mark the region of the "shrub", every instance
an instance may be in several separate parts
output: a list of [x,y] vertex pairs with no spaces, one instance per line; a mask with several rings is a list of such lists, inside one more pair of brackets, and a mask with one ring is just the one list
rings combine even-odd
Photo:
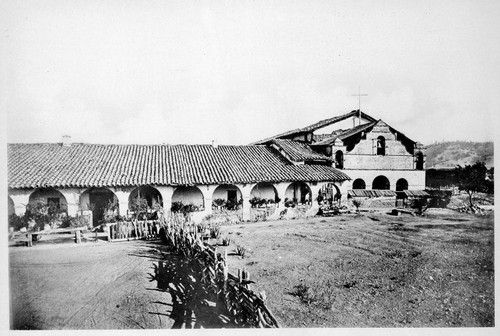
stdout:
[[218,198],[219,199],[215,199],[212,201],[212,205],[216,207],[222,207],[226,205],[226,201],[224,199]]
[[295,207],[295,203],[294,201],[287,198],[286,197],[284,203],[285,207],[290,207],[294,208]]
[[222,239],[222,245],[225,246],[229,246],[231,241],[230,238],[226,237]]
[[198,211],[199,209],[199,207],[193,204],[186,204],[188,205],[184,205],[184,208],[183,206],[182,211],[185,215],[189,213]]
[[117,213],[118,211],[118,202],[115,200],[109,200],[103,210],[103,219],[104,223],[110,223],[115,222],[120,219],[119,218]]
[[221,234],[221,230],[220,225],[216,224],[210,227],[210,237],[213,238],[217,239],[219,238]]
[[314,304],[318,305],[324,309],[331,309],[334,301],[334,296],[335,286],[330,279],[319,283],[314,283],[310,285],[301,282],[299,285],[294,286],[294,289],[291,294],[300,298],[301,301],[306,304]]
[[13,227],[15,231],[17,231],[24,227],[27,227],[28,225],[27,220],[26,222],[26,217],[22,216],[22,217],[17,215],[14,213],[10,215],[8,219],[9,227]]
[[46,224],[51,225],[58,219],[60,215],[60,211],[56,205],[52,203],[46,204],[41,198],[33,203],[26,206],[26,211],[22,218],[23,222],[27,223],[28,229],[33,231],[38,230],[42,230]]
[[417,214],[422,215],[427,209],[427,199],[423,198],[416,198],[412,201],[411,206],[412,208],[416,209]]
[[244,246],[238,245],[237,244],[236,251],[237,255],[242,256],[240,257],[244,258],[247,250]]
[[352,203],[356,208],[356,212],[359,213],[360,213],[359,207],[361,206],[361,201],[356,199],[355,198],[352,202]]
[[178,202],[172,202],[171,208],[171,212],[177,213],[178,212],[182,212],[180,211],[184,208],[184,204],[180,201],[176,201]]
[[252,198],[249,200],[249,204],[250,203],[252,207],[256,207],[261,204],[262,201],[260,197],[256,197],[256,196]]
[[83,227],[87,226],[88,225],[87,221],[84,216],[78,216],[74,217],[66,215],[61,218],[61,222],[60,227],[62,228]]

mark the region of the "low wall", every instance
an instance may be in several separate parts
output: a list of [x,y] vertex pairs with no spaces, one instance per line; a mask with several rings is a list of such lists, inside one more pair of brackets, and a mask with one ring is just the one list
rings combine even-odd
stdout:
[[353,203],[353,200],[357,200],[361,202],[360,209],[364,209],[387,208],[394,208],[396,204],[396,198],[394,197],[376,197],[372,198],[364,197],[356,197],[354,198],[350,198],[348,201],[348,206],[352,208],[356,208],[355,207]]

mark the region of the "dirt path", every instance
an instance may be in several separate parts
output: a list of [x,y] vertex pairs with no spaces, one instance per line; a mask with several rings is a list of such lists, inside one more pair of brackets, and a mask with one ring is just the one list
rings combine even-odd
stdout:
[[223,327],[226,322],[220,319],[214,302],[203,300],[203,310],[189,309],[187,313],[178,295],[172,301],[172,295],[175,284],[158,285],[155,273],[159,261],[164,261],[167,267],[174,267],[175,257],[170,255],[160,243],[137,241],[114,243],[101,241],[97,243],[46,245],[35,246],[31,248],[17,247],[9,249],[10,264],[11,308],[11,329],[141,329],[211,327]]

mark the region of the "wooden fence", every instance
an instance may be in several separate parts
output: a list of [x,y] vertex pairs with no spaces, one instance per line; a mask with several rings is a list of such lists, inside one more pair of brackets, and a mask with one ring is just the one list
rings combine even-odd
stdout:
[[206,291],[216,293],[223,302],[227,310],[233,317],[237,324],[248,327],[273,328],[279,328],[278,322],[265,304],[265,293],[256,294],[248,288],[251,282],[247,271],[238,269],[237,275],[230,274],[227,259],[227,250],[222,254],[217,252],[217,248],[204,243],[196,225],[182,222],[183,221],[172,217],[164,226],[166,242],[178,253],[197,265],[196,269],[199,273],[200,281]]
[[114,223],[110,224],[108,228],[108,241],[120,241],[138,239],[150,239],[157,238],[159,233],[160,224],[160,220],[150,220],[140,221],[137,220],[133,221],[126,221]]

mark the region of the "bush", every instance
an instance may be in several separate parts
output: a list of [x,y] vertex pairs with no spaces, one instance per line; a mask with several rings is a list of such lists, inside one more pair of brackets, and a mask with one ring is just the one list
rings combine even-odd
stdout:
[[47,204],[41,198],[33,203],[26,206],[26,211],[23,216],[22,221],[27,224],[29,230],[35,231],[39,230],[43,230],[45,225],[53,225],[57,221],[61,214],[60,210],[58,208],[55,204],[51,203]]
[[222,207],[226,205],[226,201],[224,199],[218,198],[219,199],[215,199],[212,201],[212,205],[216,207]]
[[261,204],[262,201],[260,197],[254,197],[250,199],[249,202],[250,203],[252,207],[256,207]]
[[25,217],[23,216],[24,217],[19,216],[14,213],[10,215],[8,219],[9,227],[15,228],[14,229],[15,231],[19,231],[21,228],[29,226],[28,225],[28,224]]
[[210,237],[213,238],[217,239],[219,238],[221,234],[221,230],[220,225],[215,224],[210,227]]
[[356,212],[359,213],[360,211],[359,212],[359,208],[361,205],[361,201],[357,199],[354,199],[352,202],[352,203],[356,208]]
[[177,201],[179,202],[172,202],[171,208],[171,212],[175,213],[179,212],[183,209],[184,205],[181,201]]
[[[329,280],[326,281],[309,285],[301,282],[299,285],[294,286],[294,289],[291,294],[300,298],[301,301],[306,304],[314,304],[318,305],[324,309],[331,309],[334,301],[334,297],[335,285]],[[350,288],[348,287],[344,285],[345,288]]]
[[417,214],[422,215],[427,209],[427,199],[423,198],[416,198],[412,201],[411,206],[414,209],[416,209]]
[[286,208],[290,207],[294,208],[295,207],[295,203],[294,201],[287,198],[285,198],[284,204]]
[[240,245],[237,245],[236,250],[237,255],[241,256],[243,258],[245,257],[246,251],[247,251],[245,247]]
[[199,210],[199,207],[191,203],[185,205],[180,201],[177,202],[173,202],[171,207],[171,211],[174,213],[181,213],[181,212],[185,215],[187,215],[189,213],[194,212]]
[[225,238],[222,239],[222,245],[225,246],[229,246],[231,241],[230,238],[225,237]]
[[84,216],[79,216],[74,217],[66,215],[61,218],[61,222],[60,227],[63,228],[70,228],[83,227],[88,226],[88,224]]

